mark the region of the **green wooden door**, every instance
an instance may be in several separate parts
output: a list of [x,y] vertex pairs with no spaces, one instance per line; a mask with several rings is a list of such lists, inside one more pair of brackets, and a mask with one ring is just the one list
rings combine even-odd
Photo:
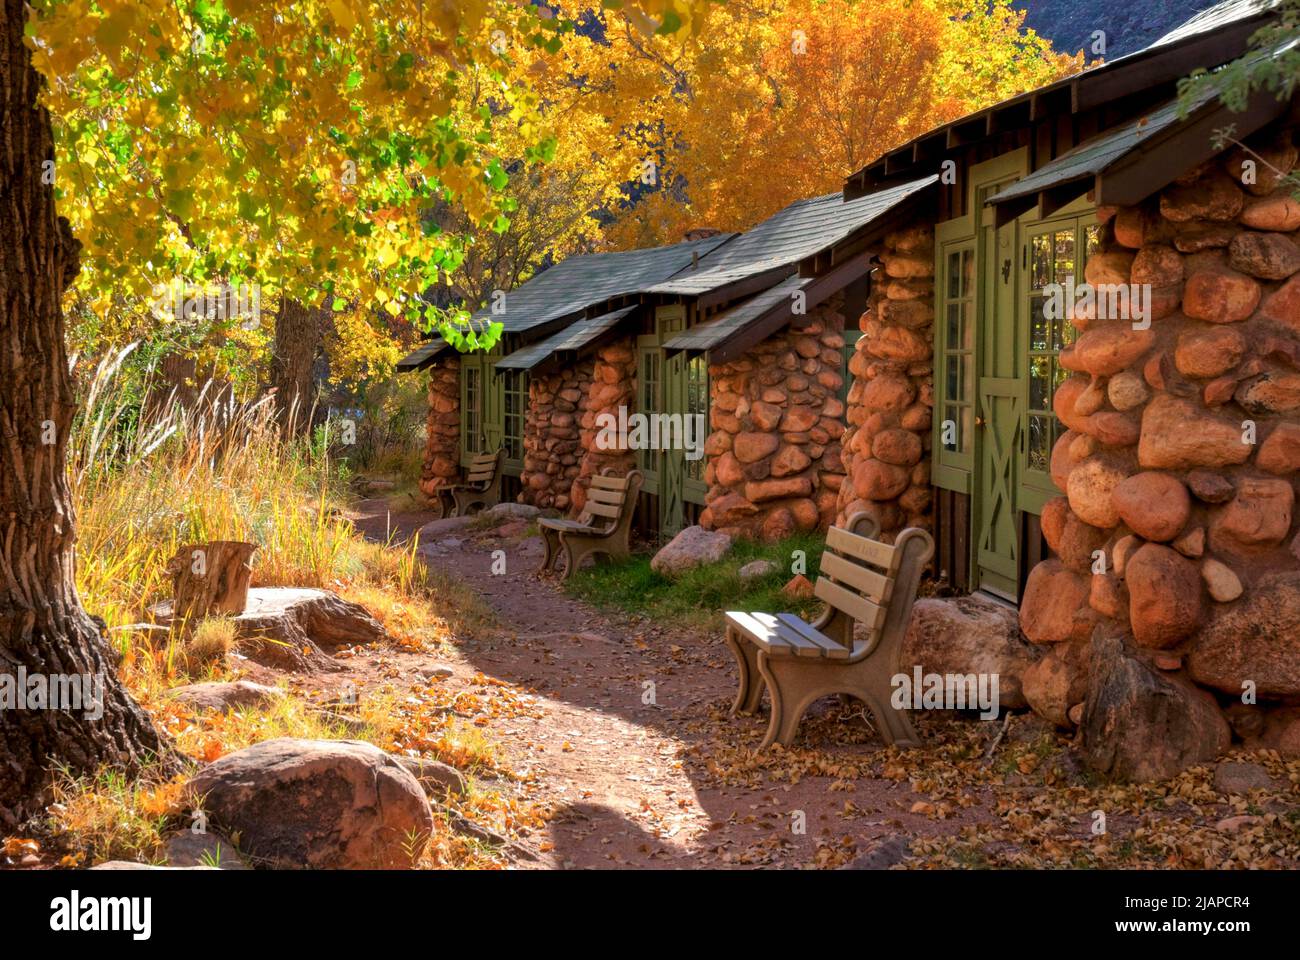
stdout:
[[[981,218],[978,241],[980,320],[978,361],[979,373],[976,391],[976,488],[975,519],[976,579],[978,588],[1012,600],[1017,600],[1020,544],[1016,497],[1019,475],[1025,357],[1019,346],[1017,298],[1019,247],[1015,221],[997,229],[991,216]],[[976,209],[983,209],[984,199],[1015,180],[1010,178],[976,188]]]
[[[663,358],[657,335],[638,336],[637,407],[635,412],[650,418],[662,411]],[[638,468],[643,474],[643,492],[648,495],[658,497],[660,490],[660,452],[646,447],[645,443],[637,446],[635,453]]]

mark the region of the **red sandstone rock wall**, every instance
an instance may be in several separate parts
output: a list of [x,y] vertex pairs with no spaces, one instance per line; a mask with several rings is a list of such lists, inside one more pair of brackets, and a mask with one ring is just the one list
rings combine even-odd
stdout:
[[598,349],[592,366],[590,381],[582,403],[580,422],[580,442],[582,453],[579,471],[569,487],[570,513],[575,516],[584,508],[590,478],[608,468],[616,475],[623,475],[635,467],[635,454],[620,445],[602,450],[595,441],[598,435],[597,417],[607,413],[617,419],[620,405],[632,413],[636,408],[636,352],[633,339],[628,337]]
[[572,503],[571,488],[579,473],[584,454],[580,426],[582,411],[592,383],[593,362],[587,359],[553,374],[530,378],[528,404],[525,414],[523,446],[524,457],[519,500],[543,509],[552,508],[567,512]]
[[837,494],[843,480],[841,448],[845,409],[838,396],[843,383],[843,330],[842,297],[836,297],[812,312],[809,326],[790,328],[762,342],[737,361],[709,367],[712,432],[706,442],[707,507],[701,514],[701,526],[739,536],[776,540],[796,532],[824,528],[833,520]]
[[[1272,745],[1289,736],[1300,751],[1300,720],[1265,726],[1258,708],[1239,703],[1249,684],[1263,701],[1300,703],[1300,541],[1295,522],[1296,473],[1300,457],[1300,205],[1262,162],[1256,184],[1242,184],[1242,152],[1210,162],[1139,207],[1104,210],[1103,252],[1088,262],[1088,282],[1152,284],[1154,309],[1150,330],[1135,330],[1129,321],[1075,317],[1079,338],[1059,359],[1074,374],[1056,393],[1054,410],[1068,429],[1052,452],[1051,475],[1066,495],[1049,503],[1042,514],[1042,531],[1058,557],[1035,566],[1024,589],[1021,628],[1032,641],[1053,645],[1048,657],[1063,665],[1062,677],[1086,669],[1084,647],[1098,623],[1127,632],[1141,654],[1175,681],[1189,680],[1219,692],[1238,735]],[[1257,148],[1273,166],[1290,171],[1298,160],[1293,135]],[[1094,550],[1104,555],[1104,569],[1095,565]]]
[[848,427],[843,439],[846,480],[838,494],[838,523],[862,509],[876,516],[886,536],[912,525],[931,530],[930,446],[933,399],[933,363],[932,354],[934,307],[933,224],[923,223],[887,236],[880,257],[883,265],[874,277],[870,306],[859,322],[863,333],[848,367],[854,381],[848,396]]
[[429,369],[429,406],[426,434],[426,447],[419,488],[426,497],[432,497],[438,487],[450,484],[459,476],[460,435],[459,356],[436,361]]

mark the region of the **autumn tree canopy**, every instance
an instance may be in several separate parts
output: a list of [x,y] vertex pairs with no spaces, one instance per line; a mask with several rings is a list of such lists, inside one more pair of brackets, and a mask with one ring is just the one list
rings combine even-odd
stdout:
[[639,32],[627,21],[589,12],[577,37],[563,49],[564,66],[580,87],[585,110],[613,119],[622,143],[635,142],[641,160],[655,161],[654,184],[635,191],[638,201],[622,210],[608,236],[621,248],[674,241],[690,226],[743,230],[795,200],[838,190],[845,175],[894,146],[938,124],[1081,69],[1084,58],[1054,53],[1046,40],[1023,28],[1024,14],[1011,9],[1008,0],[760,0],[749,0],[713,10],[705,33],[684,43]]

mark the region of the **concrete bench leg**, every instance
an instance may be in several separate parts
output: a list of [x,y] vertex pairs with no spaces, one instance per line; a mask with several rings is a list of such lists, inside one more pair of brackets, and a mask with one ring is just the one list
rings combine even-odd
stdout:
[[542,537],[544,548],[544,557],[536,573],[544,573],[551,569],[557,558],[559,543],[559,532],[546,526],[540,526],[539,529]]
[[904,748],[919,747],[919,738],[905,711],[896,711],[891,707],[889,683],[882,670],[886,665],[883,661],[873,663],[872,658],[853,664],[793,657],[772,657],[760,649],[757,656],[758,669],[767,686],[772,704],[772,714],[767,733],[759,748],[765,749],[776,741],[787,747],[793,742],[802,716],[813,703],[825,696],[845,693],[863,702],[871,712],[878,726],[881,737],[888,743]]
[[739,677],[739,688],[730,711],[731,715],[742,714],[752,714],[757,708],[761,700],[764,685],[757,666],[757,648],[731,627],[725,631],[725,640],[736,658]]

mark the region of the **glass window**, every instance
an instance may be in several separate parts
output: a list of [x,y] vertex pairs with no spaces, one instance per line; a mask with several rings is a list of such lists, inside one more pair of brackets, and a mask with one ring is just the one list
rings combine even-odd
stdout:
[[523,459],[523,444],[524,424],[528,393],[528,375],[521,371],[504,371],[504,409],[503,440],[507,459],[517,461]]
[[943,449],[956,453],[970,452],[972,439],[970,425],[973,417],[974,385],[973,365],[975,293],[974,274],[975,264],[974,251],[969,245],[946,252],[944,260],[944,289],[947,295],[942,306],[944,335],[941,382],[944,392],[944,417],[940,427],[940,442]]
[[1100,228],[1096,225],[1081,226],[1075,219],[1029,238],[1029,341],[1028,368],[1029,380],[1026,448],[1028,469],[1048,474],[1052,448],[1064,429],[1052,411],[1054,392],[1071,374],[1059,365],[1058,354],[1075,341],[1076,329],[1063,315],[1064,309],[1047,310],[1048,297],[1061,298],[1056,302],[1063,308],[1071,287],[1082,283],[1086,257],[1100,249]]
[[[708,433],[709,397],[709,384],[707,363],[703,355],[690,359],[687,365],[687,414],[693,417],[697,415],[703,416],[703,433],[699,438],[701,443]],[[695,460],[686,459],[686,474],[688,478],[703,482],[706,458],[702,457]]]
[[463,428],[462,445],[465,451],[480,452],[482,448],[481,438],[482,432],[481,412],[482,408],[481,367],[476,364],[463,365],[462,372],[464,377]]
[[[648,417],[660,411],[661,375],[662,356],[658,348],[642,350],[640,357],[639,372],[638,411]],[[638,465],[644,470],[657,470],[657,451],[647,450],[643,444],[637,451]]]

